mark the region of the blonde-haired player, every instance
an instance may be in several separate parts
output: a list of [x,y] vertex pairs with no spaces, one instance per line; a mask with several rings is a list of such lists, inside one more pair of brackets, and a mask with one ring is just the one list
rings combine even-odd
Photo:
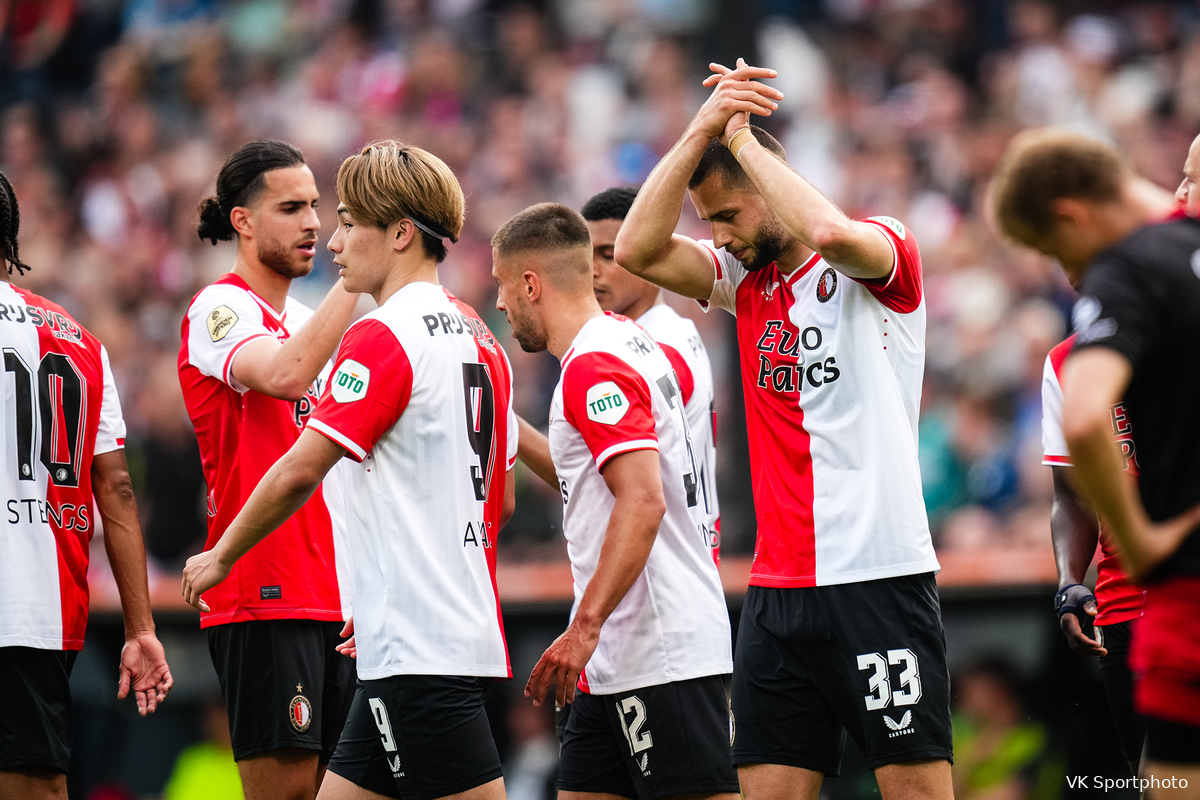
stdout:
[[504,796],[500,764],[483,706],[483,693],[492,679],[511,676],[494,581],[496,535],[512,513],[516,427],[510,404],[512,386],[509,360],[477,313],[438,285],[438,264],[462,229],[464,205],[461,189],[449,168],[429,152],[395,141],[382,141],[345,160],[338,174],[339,225],[329,244],[348,290],[370,293],[380,307],[351,327],[342,340],[329,386],[297,444],[268,472],[216,549],[188,561],[183,592],[190,603],[202,608],[201,593],[221,581],[238,558],[264,537],[312,492],[326,472],[344,456],[358,464],[348,480],[350,545],[355,577],[355,640],[359,684],[348,719],[319,796],[324,798],[461,796],[465,800],[498,800]]

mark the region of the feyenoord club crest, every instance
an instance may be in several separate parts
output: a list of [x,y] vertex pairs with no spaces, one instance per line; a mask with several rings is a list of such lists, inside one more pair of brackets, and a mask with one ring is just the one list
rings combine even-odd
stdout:
[[[312,707],[310,702],[306,697],[301,694],[297,694],[291,701],[289,709],[289,717],[292,727],[299,732],[305,732],[309,727],[312,720]],[[302,684],[297,684],[296,688],[297,692],[302,692]]]
[[827,268],[821,275],[818,281],[816,289],[816,295],[819,301],[823,303],[828,301],[834,294],[837,288],[837,272],[832,268]]

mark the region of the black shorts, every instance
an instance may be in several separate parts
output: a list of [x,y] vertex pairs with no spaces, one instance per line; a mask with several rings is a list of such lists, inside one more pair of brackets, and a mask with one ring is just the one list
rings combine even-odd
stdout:
[[1108,651],[1106,655],[1099,658],[1100,672],[1113,721],[1119,738],[1122,753],[1127,760],[1136,762],[1140,759],[1146,734],[1145,720],[1135,711],[1133,693],[1133,675],[1128,665],[1128,658],[1133,620],[1107,625],[1095,625],[1094,630],[1102,639],[1102,644]]
[[834,776],[838,775],[847,730],[866,756],[868,768],[923,759],[952,759],[949,683],[937,587],[932,573],[863,582],[807,588],[749,587],[744,603],[736,647],[732,699],[736,728],[733,750],[735,764],[766,763],[806,768]]
[[738,793],[738,778],[730,760],[731,719],[726,690],[728,675],[716,675],[602,695],[577,692],[564,728],[560,758],[559,789],[564,791],[604,793],[645,800],[686,793]]
[[493,678],[404,675],[358,682],[352,708],[337,749],[328,769],[364,789],[399,800],[428,800],[473,789],[502,776],[501,764],[484,707],[484,694]]
[[0,648],[0,690],[4,697],[0,704],[0,770],[11,770],[26,767],[45,767],[65,773],[70,759],[72,714],[69,677],[79,651],[47,650],[16,646]]
[[1148,761],[1169,764],[1200,765],[1200,727],[1187,725],[1151,717],[1146,717],[1146,753]]
[[235,761],[282,748],[318,750],[320,763],[328,762],[335,748],[353,697],[355,670],[354,661],[335,651],[343,623],[311,620],[266,620],[217,625],[206,629],[211,657],[218,676],[230,723],[231,742]]

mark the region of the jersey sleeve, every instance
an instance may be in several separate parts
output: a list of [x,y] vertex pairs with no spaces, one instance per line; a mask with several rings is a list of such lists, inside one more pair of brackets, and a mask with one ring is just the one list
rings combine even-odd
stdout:
[[1103,346],[1115,350],[1127,359],[1135,370],[1162,335],[1162,317],[1154,308],[1161,308],[1161,299],[1154,296],[1156,290],[1162,293],[1164,285],[1144,269],[1117,253],[1111,252],[1101,257],[1086,273],[1082,289],[1083,296],[1076,302],[1071,319],[1077,334],[1077,348]]
[[390,328],[376,319],[367,319],[353,325],[343,337],[332,374],[319,403],[307,425],[345,448],[355,460],[361,462],[384,434],[396,423],[407,406],[412,391],[413,373],[408,356]]
[[914,235],[902,223],[890,217],[880,216],[862,220],[881,231],[890,244],[893,254],[893,267],[888,276],[881,279],[853,279],[865,287],[885,307],[897,313],[905,314],[914,312],[921,303],[923,294],[921,258]]
[[106,349],[101,345],[100,353],[103,376],[103,392],[97,433],[93,453],[97,455],[123,448],[125,444],[126,429],[116,385]]
[[232,372],[233,360],[242,347],[258,338],[275,336],[263,324],[262,308],[247,293],[234,287],[216,285],[204,290],[197,296],[188,310],[188,360],[203,374],[218,379],[242,394],[249,389],[234,378]]
[[675,347],[659,342],[660,346],[666,355],[676,373],[685,406],[689,403],[694,392],[695,382],[690,368],[680,352]]
[[1041,388],[1042,416],[1043,465],[1071,466],[1072,462],[1063,436],[1062,425],[1063,392],[1058,377],[1052,355],[1048,355],[1045,361]]
[[703,240],[698,242],[707,251],[712,260],[715,272],[713,290],[708,300],[698,300],[699,305],[707,312],[714,306],[736,314],[736,306],[737,288],[747,272],[743,266],[722,250],[715,248],[711,240]]
[[576,357],[568,364],[563,376],[563,411],[565,419],[580,432],[592,455],[598,468],[602,469],[609,459],[622,453],[645,449],[658,449],[649,386],[635,369],[615,355],[598,352],[589,352]]

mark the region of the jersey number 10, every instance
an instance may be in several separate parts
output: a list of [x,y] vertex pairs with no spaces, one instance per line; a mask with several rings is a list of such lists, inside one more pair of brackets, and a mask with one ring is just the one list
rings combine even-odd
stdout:
[[83,438],[83,424],[86,417],[86,381],[67,354],[47,353],[42,359],[35,375],[16,350],[4,347],[4,370],[14,375],[15,395],[17,477],[21,480],[37,480],[33,462],[35,443],[40,439],[40,459],[55,486],[77,487],[79,482],[78,467],[79,448]]

